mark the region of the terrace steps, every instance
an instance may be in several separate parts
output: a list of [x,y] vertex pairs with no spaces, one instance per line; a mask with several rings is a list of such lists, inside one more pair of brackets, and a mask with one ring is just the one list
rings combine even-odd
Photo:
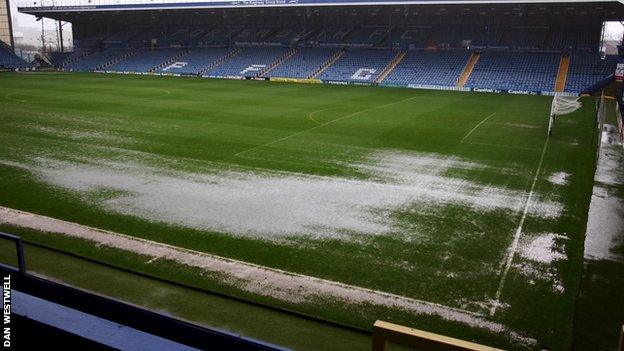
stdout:
[[110,60],[102,65],[98,67],[96,67],[95,71],[99,71],[103,70],[107,67],[124,60],[130,57],[137,55],[140,51],[141,50],[131,50],[133,51],[129,51],[124,54],[120,56],[118,56]]
[[569,67],[570,59],[569,55],[563,53],[560,63],[556,80],[554,92],[563,92],[565,88]]
[[258,73],[258,77],[262,77],[266,74],[286,61],[296,54],[299,50],[297,48],[293,48],[280,57],[275,61],[265,68],[263,69]]
[[152,73],[156,71],[161,68],[171,64],[180,58],[184,56],[189,54],[192,50],[188,49],[180,53],[157,65],[147,71]]
[[406,56],[406,52],[404,51],[399,51],[395,57],[393,59],[386,67],[382,72],[377,78],[374,83],[381,83],[395,68],[404,58]]
[[309,76],[308,79],[313,79],[317,77],[330,67],[336,62],[346,53],[346,49],[342,48],[332,55],[333,56],[329,59]]
[[475,51],[474,51],[468,61],[465,67],[457,81],[456,86],[459,87],[464,87],[470,76],[481,54]]
[[229,51],[229,52],[206,67],[198,71],[198,75],[203,75],[207,72],[219,66],[225,62],[227,60],[239,54],[243,51],[243,48],[239,47],[238,47],[230,51]]

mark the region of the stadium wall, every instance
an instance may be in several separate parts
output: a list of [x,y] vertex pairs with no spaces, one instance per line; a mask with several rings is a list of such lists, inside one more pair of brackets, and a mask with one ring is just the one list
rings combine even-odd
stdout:
[[0,40],[11,48],[14,48],[14,41],[13,37],[11,16],[10,5],[9,0],[0,0]]

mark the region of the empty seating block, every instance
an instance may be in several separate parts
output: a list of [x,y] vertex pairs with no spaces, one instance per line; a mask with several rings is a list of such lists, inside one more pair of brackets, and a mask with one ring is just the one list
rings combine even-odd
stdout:
[[283,28],[274,32],[272,36],[266,40],[269,42],[278,43],[284,45],[288,45],[293,42],[296,42],[302,39],[306,38],[315,31],[312,29],[306,30],[302,28]]
[[25,61],[17,56],[6,48],[0,44],[0,67],[12,69],[21,68],[28,68],[30,65]]
[[234,29],[224,28],[213,28],[204,33],[204,35],[197,39],[197,45],[200,46],[221,45],[228,44],[230,40],[231,35],[239,30]]
[[276,31],[276,29],[268,28],[247,28],[240,31],[231,38],[232,42],[237,43],[241,43],[262,42],[263,39],[269,36]]
[[387,46],[389,36],[387,28],[383,27],[365,27],[351,33],[346,39],[345,37],[345,42],[352,44],[357,44],[367,46],[375,46],[383,43],[387,44],[381,46]]
[[566,81],[565,91],[570,92],[579,93],[613,74],[618,60],[618,56],[607,56],[604,60],[596,53],[588,53],[575,53],[570,56],[570,64]]
[[207,72],[208,75],[219,76],[235,76],[252,77],[256,75],[287,52],[288,48],[276,47],[250,47],[242,50],[242,52],[226,61],[222,64]]
[[553,91],[561,56],[557,53],[536,53],[500,51],[487,51],[482,53],[465,86],[476,88],[505,89],[514,90],[547,91]]
[[165,66],[161,67],[157,72],[164,73],[196,75],[203,69],[209,66],[220,58],[224,56],[233,49],[227,48],[207,48],[205,49],[196,49]]
[[431,33],[432,29],[431,27],[411,27],[409,28],[394,28],[392,32],[392,38],[391,40],[393,45],[405,46],[409,46],[417,48],[424,48]]
[[514,27],[508,32],[506,36],[507,41],[506,45],[513,48],[524,49],[538,49],[544,47],[545,41],[547,37],[549,30],[547,27]]
[[104,50],[106,51],[95,52],[70,63],[67,64],[64,68],[77,71],[90,71],[94,70],[108,62],[114,59],[122,56],[128,52],[120,50]]
[[322,29],[318,31],[309,37],[308,40],[311,43],[320,43],[337,44],[344,43],[347,38],[353,30],[353,28],[348,28],[332,28]]
[[293,56],[269,72],[266,76],[271,77],[305,78],[309,77],[317,69],[324,63],[330,59],[337,49],[331,48],[310,48],[308,49],[301,49]]
[[63,61],[70,57],[75,53],[73,52],[52,52],[48,54],[51,63],[55,66],[60,66]]
[[160,64],[183,52],[183,49],[159,49],[161,50],[150,51],[148,50],[142,51],[137,54],[120,61],[106,68],[106,70],[125,72],[147,72],[151,69]]
[[574,49],[590,49],[592,50],[598,47],[600,28],[588,26],[566,26],[558,28],[553,31],[550,44],[553,49],[571,48]]
[[434,34],[435,43],[439,46],[447,46],[453,48],[457,48],[462,47],[462,43],[466,41],[473,46],[478,46],[485,45],[485,37],[486,31],[485,27],[479,26],[469,26],[453,27],[445,26],[437,29]]
[[472,52],[468,50],[456,49],[458,50],[446,50],[434,52],[430,52],[419,50],[408,51],[404,58],[386,78],[383,82],[391,85],[406,86],[410,84],[425,85],[448,86],[454,86],[463,70]]
[[328,80],[332,80],[354,82],[374,82],[379,75],[392,60],[396,56],[396,52],[391,50],[359,49],[349,50],[336,62],[321,74],[318,78]]

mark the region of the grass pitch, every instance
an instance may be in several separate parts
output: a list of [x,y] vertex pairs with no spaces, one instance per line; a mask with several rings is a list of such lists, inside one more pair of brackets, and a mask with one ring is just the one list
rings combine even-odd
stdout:
[[[586,99],[582,109],[558,120],[553,138],[545,138],[551,99],[546,97],[358,87],[82,74],[2,74],[0,82],[0,205],[280,269],[412,298],[466,314],[465,321],[449,321],[444,314],[413,313],[394,308],[354,305],[322,295],[315,301],[285,301],[221,282],[207,283],[200,273],[170,264],[170,269],[156,268],[127,252],[124,261],[130,268],[146,271],[244,296],[331,320],[365,328],[378,318],[504,347],[566,349],[571,338],[575,298],[580,276],[583,239],[595,165],[596,144],[594,100]],[[76,240],[23,232],[31,240],[109,261],[115,257]]]

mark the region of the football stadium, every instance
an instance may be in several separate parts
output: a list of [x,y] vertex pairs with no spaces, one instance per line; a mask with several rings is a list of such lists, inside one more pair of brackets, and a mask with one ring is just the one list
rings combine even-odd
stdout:
[[[624,3],[617,1],[449,0],[215,0],[64,0],[21,3],[17,11],[42,19],[72,24],[73,46],[41,51],[33,63],[14,55],[9,1],[0,10],[0,213],[0,266],[4,279],[4,346],[29,350],[44,339],[72,348],[139,350],[592,350],[624,350],[624,176],[623,119],[624,47],[606,50],[606,25],[624,20]],[[7,303],[13,318],[6,322]]]

